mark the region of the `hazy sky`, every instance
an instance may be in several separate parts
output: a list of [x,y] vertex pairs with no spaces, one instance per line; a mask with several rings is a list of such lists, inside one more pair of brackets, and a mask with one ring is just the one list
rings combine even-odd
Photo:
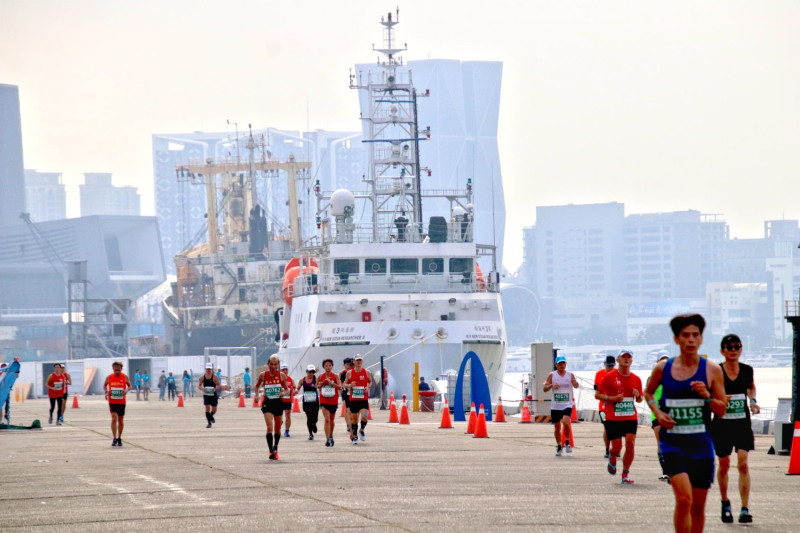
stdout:
[[760,237],[765,219],[800,218],[800,2],[706,1],[647,2],[507,1],[327,1],[69,0],[1,0],[0,5],[0,82],[20,86],[25,168],[62,173],[72,199],[67,214],[77,216],[77,188],[84,172],[113,172],[115,185],[134,185],[141,191],[143,214],[153,215],[152,133],[227,130],[227,121],[286,129],[359,130],[357,92],[347,88],[350,67],[376,59],[370,45],[381,43],[380,17],[400,6],[399,40],[410,47],[405,59],[495,60],[504,62],[499,129],[499,143],[507,209],[506,267],[514,271],[522,260],[521,228],[535,223],[535,206],[624,201],[627,214],[691,209],[723,215],[735,237]]

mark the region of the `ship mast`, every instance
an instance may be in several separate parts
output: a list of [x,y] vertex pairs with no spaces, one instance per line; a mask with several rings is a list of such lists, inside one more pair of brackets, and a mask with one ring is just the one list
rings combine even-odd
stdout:
[[[399,54],[407,50],[405,44],[402,48],[395,44],[394,28],[399,22],[399,9],[394,18],[391,12],[380,21],[383,28],[383,47],[372,49],[381,54],[377,64],[383,72],[367,74],[367,80],[363,83],[360,72],[357,81],[351,72],[349,87],[367,91],[367,111],[360,116],[366,126],[366,137],[363,142],[369,144],[370,164],[369,175],[363,179],[371,186],[373,241],[379,243],[382,233],[390,232],[393,227],[403,225],[403,230],[399,234],[408,235],[411,240],[417,240],[423,229],[419,153],[419,141],[430,138],[429,127],[425,132],[425,136],[420,137],[417,121],[417,92],[413,85],[411,73],[408,69],[398,70],[404,64]],[[420,96],[430,95],[427,91]]]

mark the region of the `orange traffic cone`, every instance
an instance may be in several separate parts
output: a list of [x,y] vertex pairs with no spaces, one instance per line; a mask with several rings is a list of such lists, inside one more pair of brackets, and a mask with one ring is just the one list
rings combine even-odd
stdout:
[[474,432],[477,421],[477,415],[475,411],[475,405],[472,401],[470,409],[470,414],[466,434],[473,434]]
[[345,403],[342,403],[340,412],[339,417],[345,417],[346,407]]
[[525,404],[522,409],[522,414],[521,418],[520,423],[532,423],[531,419],[529,407]]
[[403,399],[401,411],[399,424],[403,424],[406,425],[410,424],[409,414],[405,397],[403,394]]
[[256,392],[254,395],[254,397],[252,407],[256,408],[260,407],[259,396],[260,395]]
[[394,403],[395,403],[394,391],[390,391],[390,400],[389,398],[390,405]]
[[573,405],[571,415],[571,421],[574,422],[578,422],[579,420],[578,418],[577,407],[575,403],[575,399],[573,397]]
[[372,420],[371,406],[368,406],[368,420]]
[[265,395],[262,394],[261,396],[260,403],[260,407],[263,407],[265,402]]
[[504,423],[506,422],[502,403],[502,399],[503,398],[499,397],[496,411],[494,419],[494,422],[499,423]]
[[575,446],[573,435],[572,425],[571,424],[568,431],[562,426],[561,437],[561,443],[563,447],[568,439],[571,446]]
[[444,406],[442,410],[442,418],[441,423],[439,429],[452,429],[453,427],[452,422],[450,416],[450,411],[447,403],[447,399],[445,398]]
[[793,437],[790,454],[790,460],[787,475],[800,475],[800,421],[796,421],[794,427]]
[[178,393],[178,400],[177,407],[181,408],[184,407],[184,400],[182,394],[183,393]]
[[301,409],[299,404],[299,400],[297,396],[295,396],[292,408],[292,413],[297,413],[301,412]]
[[242,392],[240,392],[238,407],[243,408],[245,407],[245,402],[244,393]]
[[73,394],[73,399],[72,408],[75,409],[79,408],[78,397],[78,396],[76,393],[74,396]]
[[473,438],[488,438],[488,434],[483,404],[480,404],[479,414],[477,418],[475,429],[473,436]]
[[394,401],[393,400],[390,404],[390,414],[389,418],[388,423],[399,423],[399,421],[398,414],[396,409],[396,405]]

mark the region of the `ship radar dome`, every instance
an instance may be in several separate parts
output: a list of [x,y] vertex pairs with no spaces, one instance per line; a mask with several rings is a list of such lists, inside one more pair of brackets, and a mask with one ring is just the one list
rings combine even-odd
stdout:
[[354,212],[355,201],[353,193],[346,189],[338,189],[331,194],[330,202],[331,214],[334,216],[352,216]]
[[465,209],[459,206],[456,206],[452,208],[452,216],[456,217],[461,216],[462,216],[466,213]]

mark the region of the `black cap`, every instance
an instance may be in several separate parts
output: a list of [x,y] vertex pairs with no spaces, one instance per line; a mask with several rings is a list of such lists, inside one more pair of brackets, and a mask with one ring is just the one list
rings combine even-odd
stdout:
[[607,355],[605,362],[605,365],[608,366],[614,366],[616,363],[615,357],[612,355]]
[[354,360],[352,357],[348,357],[343,360],[343,364],[354,364]]

